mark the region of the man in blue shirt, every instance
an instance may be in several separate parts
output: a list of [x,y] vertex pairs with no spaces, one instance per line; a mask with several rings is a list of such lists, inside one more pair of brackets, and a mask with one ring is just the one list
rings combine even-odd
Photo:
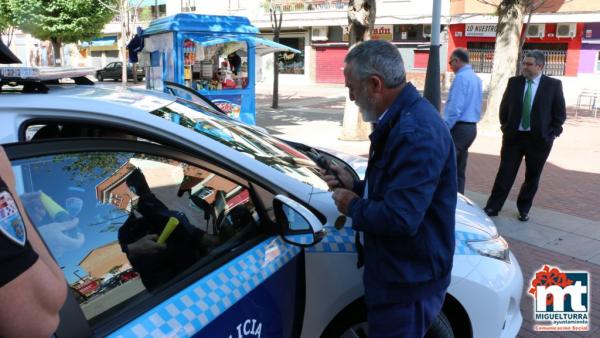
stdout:
[[455,152],[450,133],[436,109],[422,97],[411,83],[407,83],[403,61],[396,47],[385,41],[371,40],[356,45],[346,56],[344,74],[350,97],[358,106],[365,122],[377,122],[370,136],[371,146],[365,181],[355,181],[347,172],[336,167],[331,168],[338,174],[324,177],[334,192],[332,196],[340,212],[352,218],[352,228],[363,237],[356,241],[359,265],[364,262],[363,279],[370,337],[387,337],[422,338],[441,311],[451,274],[455,241],[454,234],[457,191]]
[[455,74],[455,78],[450,88],[444,111],[444,119],[451,132],[454,142],[456,150],[458,189],[460,193],[464,194],[465,184],[465,178],[468,154],[468,150],[476,137],[477,131],[476,124],[480,119],[482,99],[482,83],[480,79],[474,72],[469,62],[469,57],[468,52],[464,49],[459,48],[454,50],[451,54],[449,64],[452,70]]

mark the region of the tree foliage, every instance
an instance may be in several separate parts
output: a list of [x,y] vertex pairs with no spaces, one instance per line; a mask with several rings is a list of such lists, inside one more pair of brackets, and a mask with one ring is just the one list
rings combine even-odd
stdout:
[[[82,40],[89,40],[99,35],[104,27],[113,17],[114,13],[101,4],[99,0],[0,0],[0,30],[3,24],[16,27],[38,39],[52,41],[53,48],[58,51],[63,43],[72,43]],[[53,53],[55,58],[60,58],[59,53]],[[105,0],[112,3],[117,0]]]
[[15,24],[23,31],[41,40],[50,40],[71,43],[81,40],[87,40],[99,35],[104,27],[115,14],[100,4],[99,1],[91,0],[2,0],[9,3],[14,16]]

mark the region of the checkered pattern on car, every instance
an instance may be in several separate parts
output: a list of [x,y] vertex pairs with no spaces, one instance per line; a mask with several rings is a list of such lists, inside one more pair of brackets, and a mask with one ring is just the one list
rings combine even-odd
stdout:
[[[331,226],[326,229],[328,230],[327,234],[322,241],[315,245],[306,249],[307,252],[327,252],[342,253],[355,252],[355,231],[349,227],[345,227],[340,230],[337,230]],[[458,231],[455,234],[455,255],[474,255],[478,253],[470,248],[466,241],[477,240],[483,240],[488,239],[484,236],[468,232]]]
[[301,250],[297,247],[286,243],[279,237],[272,237],[193,284],[110,335],[115,338],[144,337],[185,337],[193,335],[211,322],[273,274],[285,264],[295,257]]
[[322,241],[313,246],[306,249],[307,252],[356,252],[354,241],[355,243],[355,231],[349,227],[345,227],[339,230],[332,227],[327,227],[327,234],[322,240]]

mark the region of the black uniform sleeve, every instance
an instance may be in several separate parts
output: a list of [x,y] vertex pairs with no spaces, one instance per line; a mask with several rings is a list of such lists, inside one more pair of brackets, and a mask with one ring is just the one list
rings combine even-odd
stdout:
[[[16,206],[14,200],[7,187],[4,181],[0,177],[0,276],[0,288],[20,275],[32,266],[37,261],[38,256],[26,239],[26,231],[21,212]],[[9,230],[9,225],[12,221],[19,225],[18,229],[21,235],[16,235]],[[14,240],[8,236],[13,236],[16,238],[21,237],[21,240]]]
[[0,233],[0,287],[1,287],[13,280],[28,269],[37,261],[38,257],[37,253],[32,248],[28,240],[25,245],[21,246],[13,242]]

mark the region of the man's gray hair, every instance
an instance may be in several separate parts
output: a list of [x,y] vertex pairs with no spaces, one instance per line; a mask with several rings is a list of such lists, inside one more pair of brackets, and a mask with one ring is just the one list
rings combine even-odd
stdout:
[[346,64],[352,66],[352,75],[361,82],[364,81],[371,76],[375,75],[381,78],[387,88],[395,88],[406,82],[406,74],[402,58],[397,48],[388,42],[380,40],[368,40],[357,45],[349,51],[344,60]]
[[531,57],[535,59],[536,66],[537,65],[545,65],[545,57],[544,53],[539,50],[531,50],[525,52],[524,57]]

